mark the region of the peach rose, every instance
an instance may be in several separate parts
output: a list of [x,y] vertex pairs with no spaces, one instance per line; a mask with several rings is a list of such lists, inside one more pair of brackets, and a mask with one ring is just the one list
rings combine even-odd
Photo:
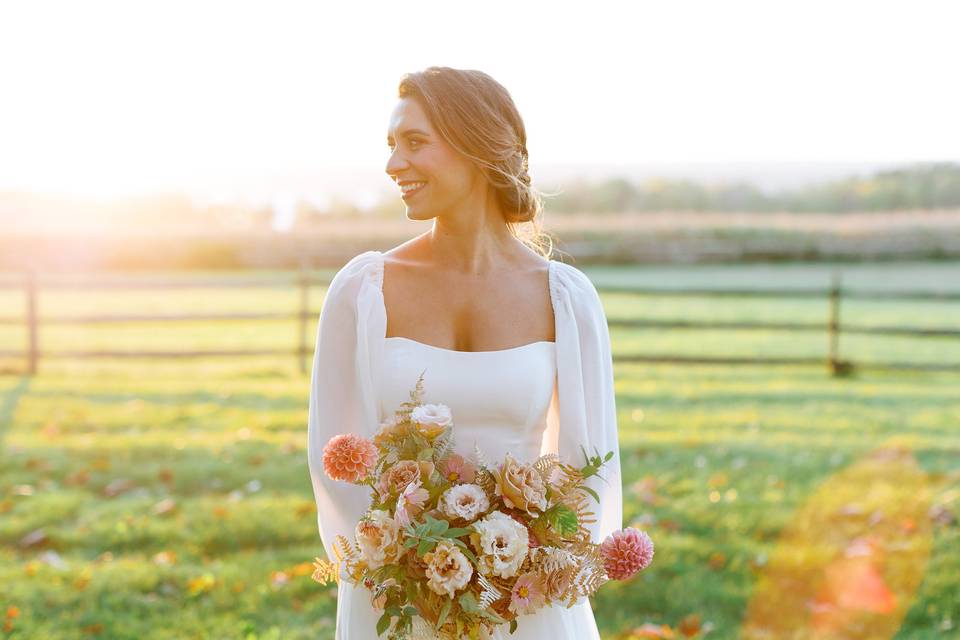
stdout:
[[496,480],[496,486],[495,493],[503,498],[504,503],[509,507],[523,510],[529,513],[533,510],[543,511],[547,508],[546,495],[546,488],[539,473],[532,465],[519,463],[508,453],[498,469],[490,470]]
[[434,469],[434,463],[427,461],[400,460],[383,472],[377,482],[377,490],[383,496],[402,493],[409,484],[416,482],[425,482],[430,476]]

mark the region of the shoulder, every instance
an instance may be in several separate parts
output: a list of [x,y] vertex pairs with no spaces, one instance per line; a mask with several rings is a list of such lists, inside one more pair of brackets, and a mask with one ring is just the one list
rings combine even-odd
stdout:
[[330,283],[330,290],[339,289],[358,282],[364,276],[376,275],[377,271],[382,263],[382,255],[379,251],[370,250],[359,254],[353,257],[336,272]]
[[557,261],[552,261],[555,271],[556,280],[555,284],[562,289],[567,291],[575,301],[577,299],[589,302],[599,302],[599,294],[596,287],[590,278],[580,269],[572,265]]
[[370,278],[375,281],[381,272],[382,264],[382,255],[377,251],[370,250],[359,254],[352,258],[335,273],[328,286],[324,301],[324,306],[331,305],[346,305],[356,299],[364,278]]

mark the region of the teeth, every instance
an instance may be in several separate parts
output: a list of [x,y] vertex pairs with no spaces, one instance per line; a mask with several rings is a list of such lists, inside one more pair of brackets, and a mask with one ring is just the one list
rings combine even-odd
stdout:
[[401,186],[402,193],[406,193],[422,186],[426,183],[424,182],[414,182],[416,183],[411,183]]

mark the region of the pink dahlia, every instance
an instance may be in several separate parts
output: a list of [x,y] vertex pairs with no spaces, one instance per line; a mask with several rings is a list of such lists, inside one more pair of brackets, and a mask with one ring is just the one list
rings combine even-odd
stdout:
[[604,568],[609,578],[616,580],[624,580],[629,578],[637,572],[647,567],[651,563],[654,553],[654,546],[652,541],[646,533],[635,528],[629,527],[611,534],[601,543],[601,552],[604,562]]
[[375,468],[377,460],[377,449],[371,441],[353,434],[340,434],[331,438],[323,449],[323,464],[325,472],[331,479],[344,481],[356,484],[363,481]]

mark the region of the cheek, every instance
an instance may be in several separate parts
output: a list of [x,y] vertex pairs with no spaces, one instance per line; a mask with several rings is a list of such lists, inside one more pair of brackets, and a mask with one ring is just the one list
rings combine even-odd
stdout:
[[437,188],[435,191],[440,191],[450,194],[462,193],[470,190],[474,178],[471,166],[467,164],[459,157],[444,150],[438,150],[425,158],[424,169],[429,172]]

